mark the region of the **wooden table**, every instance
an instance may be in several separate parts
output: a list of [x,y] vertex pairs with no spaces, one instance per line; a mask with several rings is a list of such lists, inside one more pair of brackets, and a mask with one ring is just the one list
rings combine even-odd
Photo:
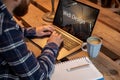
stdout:
[[[103,40],[103,46],[113,52],[120,56],[120,47],[119,45],[115,45],[118,44],[120,41],[120,39],[117,38],[120,38],[120,16],[115,14],[112,12],[102,8],[101,7],[94,4],[86,0],[79,0],[82,2],[93,6],[100,9],[100,14],[97,21],[94,31],[92,35],[95,35],[102,38]],[[39,26],[43,24],[50,24],[50,23],[43,21],[41,17],[46,13],[46,12],[51,11],[51,6],[50,1],[52,0],[34,0],[31,5],[30,3],[29,10],[29,11],[25,16],[20,19],[21,22],[22,20],[22,25],[29,27],[31,27],[29,26],[35,27]],[[94,64],[103,75],[105,79],[106,80],[120,80],[120,65],[116,64],[112,59],[105,55],[103,51],[101,51],[98,57],[94,59],[91,59]],[[28,41],[27,44],[29,49],[33,50],[37,57],[41,51],[38,46],[37,46],[30,41]],[[68,56],[67,55],[67,59],[71,59],[78,58],[82,56],[86,56],[89,55],[85,52],[81,51],[76,53],[75,53]],[[58,2],[58,0],[55,0],[55,9],[56,9]],[[108,30],[110,31],[109,33],[104,30]],[[108,37],[111,35],[113,35],[112,37]],[[111,42],[114,43],[116,43],[115,44],[111,44]],[[109,24],[109,23],[113,23],[114,24]],[[107,39],[109,38],[110,40]],[[36,41],[38,41],[37,39]],[[34,46],[34,50],[33,48]],[[116,22],[113,22],[114,21]],[[112,33],[113,32],[115,33]]]

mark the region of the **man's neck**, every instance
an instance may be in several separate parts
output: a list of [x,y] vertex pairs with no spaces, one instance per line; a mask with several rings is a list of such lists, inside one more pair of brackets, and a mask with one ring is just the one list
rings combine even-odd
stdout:
[[8,12],[12,15],[13,15],[13,12],[14,6],[11,2],[7,0],[6,2],[6,0],[2,0],[2,1],[5,5],[7,8]]

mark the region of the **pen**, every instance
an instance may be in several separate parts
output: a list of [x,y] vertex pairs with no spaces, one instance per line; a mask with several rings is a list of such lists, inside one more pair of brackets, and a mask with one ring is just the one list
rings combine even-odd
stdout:
[[89,64],[87,63],[82,65],[77,66],[67,69],[67,71],[71,71],[74,70],[87,66],[89,66]]

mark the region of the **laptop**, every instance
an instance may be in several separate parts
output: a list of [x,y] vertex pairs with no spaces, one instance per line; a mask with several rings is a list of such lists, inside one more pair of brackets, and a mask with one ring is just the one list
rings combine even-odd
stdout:
[[[59,0],[58,6],[57,8],[53,22],[53,24],[55,28],[58,33],[62,34],[63,39],[64,39],[62,48],[60,49],[57,59],[58,60],[62,59],[67,56],[79,50],[79,48],[80,50],[83,43],[84,42],[86,42],[86,39],[91,36],[96,21],[99,13],[99,9],[97,9],[88,5],[85,4],[77,1],[75,0]],[[34,40],[33,41],[43,48],[44,47],[46,42],[48,38],[43,38],[45,39],[37,40],[38,39]]]

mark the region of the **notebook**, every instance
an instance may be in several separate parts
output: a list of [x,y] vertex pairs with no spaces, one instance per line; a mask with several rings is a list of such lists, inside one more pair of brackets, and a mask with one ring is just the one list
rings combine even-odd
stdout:
[[104,78],[100,71],[97,69],[89,59],[88,57],[81,57],[83,58],[79,58],[72,60],[68,61],[59,63],[55,65],[55,69],[51,77],[50,77],[51,79],[49,80],[104,80]]
[[[58,33],[62,34],[64,40],[63,43],[63,47],[60,49],[59,54],[57,58],[57,60],[59,60],[73,53],[81,48],[83,42],[85,42],[88,37],[92,35],[91,34],[92,32],[96,21],[99,13],[99,9],[97,9],[88,5],[82,3],[75,0],[59,0],[58,6],[56,12],[53,22],[53,24],[55,28]],[[40,40],[34,39],[33,41],[43,48],[44,47],[46,42],[48,38],[45,38]]]

